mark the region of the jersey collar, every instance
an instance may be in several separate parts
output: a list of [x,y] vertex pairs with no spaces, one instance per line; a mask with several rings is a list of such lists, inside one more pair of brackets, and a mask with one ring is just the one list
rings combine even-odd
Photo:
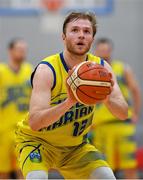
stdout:
[[[64,67],[67,73],[69,70],[69,68],[66,63],[63,55],[63,52],[60,53],[60,58]],[[87,54],[86,61],[88,61],[88,56]]]

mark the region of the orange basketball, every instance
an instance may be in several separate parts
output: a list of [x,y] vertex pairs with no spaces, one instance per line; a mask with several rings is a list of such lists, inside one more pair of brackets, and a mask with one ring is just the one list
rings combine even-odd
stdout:
[[87,61],[89,62],[85,62],[81,63],[73,68],[71,72],[69,78],[68,76],[67,82],[71,89],[77,101],[83,104],[89,105],[93,105],[105,99],[111,92],[112,82],[111,84],[112,79],[112,75],[111,74],[104,66],[97,64],[98,63]]

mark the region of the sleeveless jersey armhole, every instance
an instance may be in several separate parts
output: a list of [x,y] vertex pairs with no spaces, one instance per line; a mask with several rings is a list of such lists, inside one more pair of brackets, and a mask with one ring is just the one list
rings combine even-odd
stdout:
[[30,80],[32,88],[33,88],[33,80],[35,73],[37,69],[40,64],[44,64],[48,65],[48,67],[52,70],[53,74],[54,80],[53,84],[52,89],[53,90],[56,84],[56,75],[55,71],[53,67],[50,63],[46,61],[43,61],[39,63],[36,67],[34,71],[32,72]]

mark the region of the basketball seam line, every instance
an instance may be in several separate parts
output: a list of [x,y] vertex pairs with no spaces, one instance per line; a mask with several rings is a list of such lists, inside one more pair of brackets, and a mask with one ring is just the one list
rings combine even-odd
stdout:
[[[94,97],[90,96],[85,93],[84,92],[77,87],[77,89],[79,89],[79,91],[86,95],[87,96],[93,99],[97,100],[101,100],[102,99],[97,99]],[[103,93],[103,95],[104,95],[104,94]]]
[[[78,88],[74,82],[75,78],[74,81],[71,77],[71,80],[78,90],[88,97],[96,100],[100,100],[101,99],[97,99],[93,97],[88,95],[81,90],[79,89],[80,85]],[[71,82],[71,84],[70,87],[72,84]]]
[[[92,86],[101,87],[110,87],[111,86],[111,82],[103,81],[95,81],[97,80],[93,81],[95,80],[91,81],[93,80],[88,80],[84,79],[84,80],[79,77],[77,77],[79,78],[75,80],[74,78],[74,82],[79,86],[84,85],[92,85],[88,83],[92,83],[93,82]],[[81,82],[76,82],[76,81],[80,81]]]
[[[94,69],[90,69],[79,74],[76,75],[78,76],[73,80],[77,80],[75,79],[79,78],[83,80],[88,80],[90,79],[85,79],[78,77],[81,75],[89,71],[96,69],[97,68],[92,68]],[[103,83],[104,81],[107,82],[111,82],[109,81],[105,81],[104,79]],[[102,81],[100,80],[96,80],[97,81]],[[94,80],[90,80],[90,81],[94,81]],[[76,72],[78,73],[78,71]],[[72,74],[71,73],[71,75],[72,75]]]

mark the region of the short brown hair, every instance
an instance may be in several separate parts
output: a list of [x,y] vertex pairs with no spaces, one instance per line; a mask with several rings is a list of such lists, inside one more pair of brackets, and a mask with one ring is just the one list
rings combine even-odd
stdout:
[[63,33],[66,34],[66,30],[67,24],[73,21],[73,20],[82,19],[86,19],[90,21],[92,25],[93,33],[93,38],[95,35],[97,30],[97,26],[96,17],[94,13],[88,12],[71,12],[65,19],[63,25]]
[[95,43],[96,45],[97,46],[101,44],[107,44],[111,46],[113,48],[114,45],[111,39],[104,37],[100,38],[98,38]]
[[24,41],[22,38],[18,37],[13,39],[9,42],[8,47],[9,51],[10,50],[14,48],[17,43],[21,41]]

